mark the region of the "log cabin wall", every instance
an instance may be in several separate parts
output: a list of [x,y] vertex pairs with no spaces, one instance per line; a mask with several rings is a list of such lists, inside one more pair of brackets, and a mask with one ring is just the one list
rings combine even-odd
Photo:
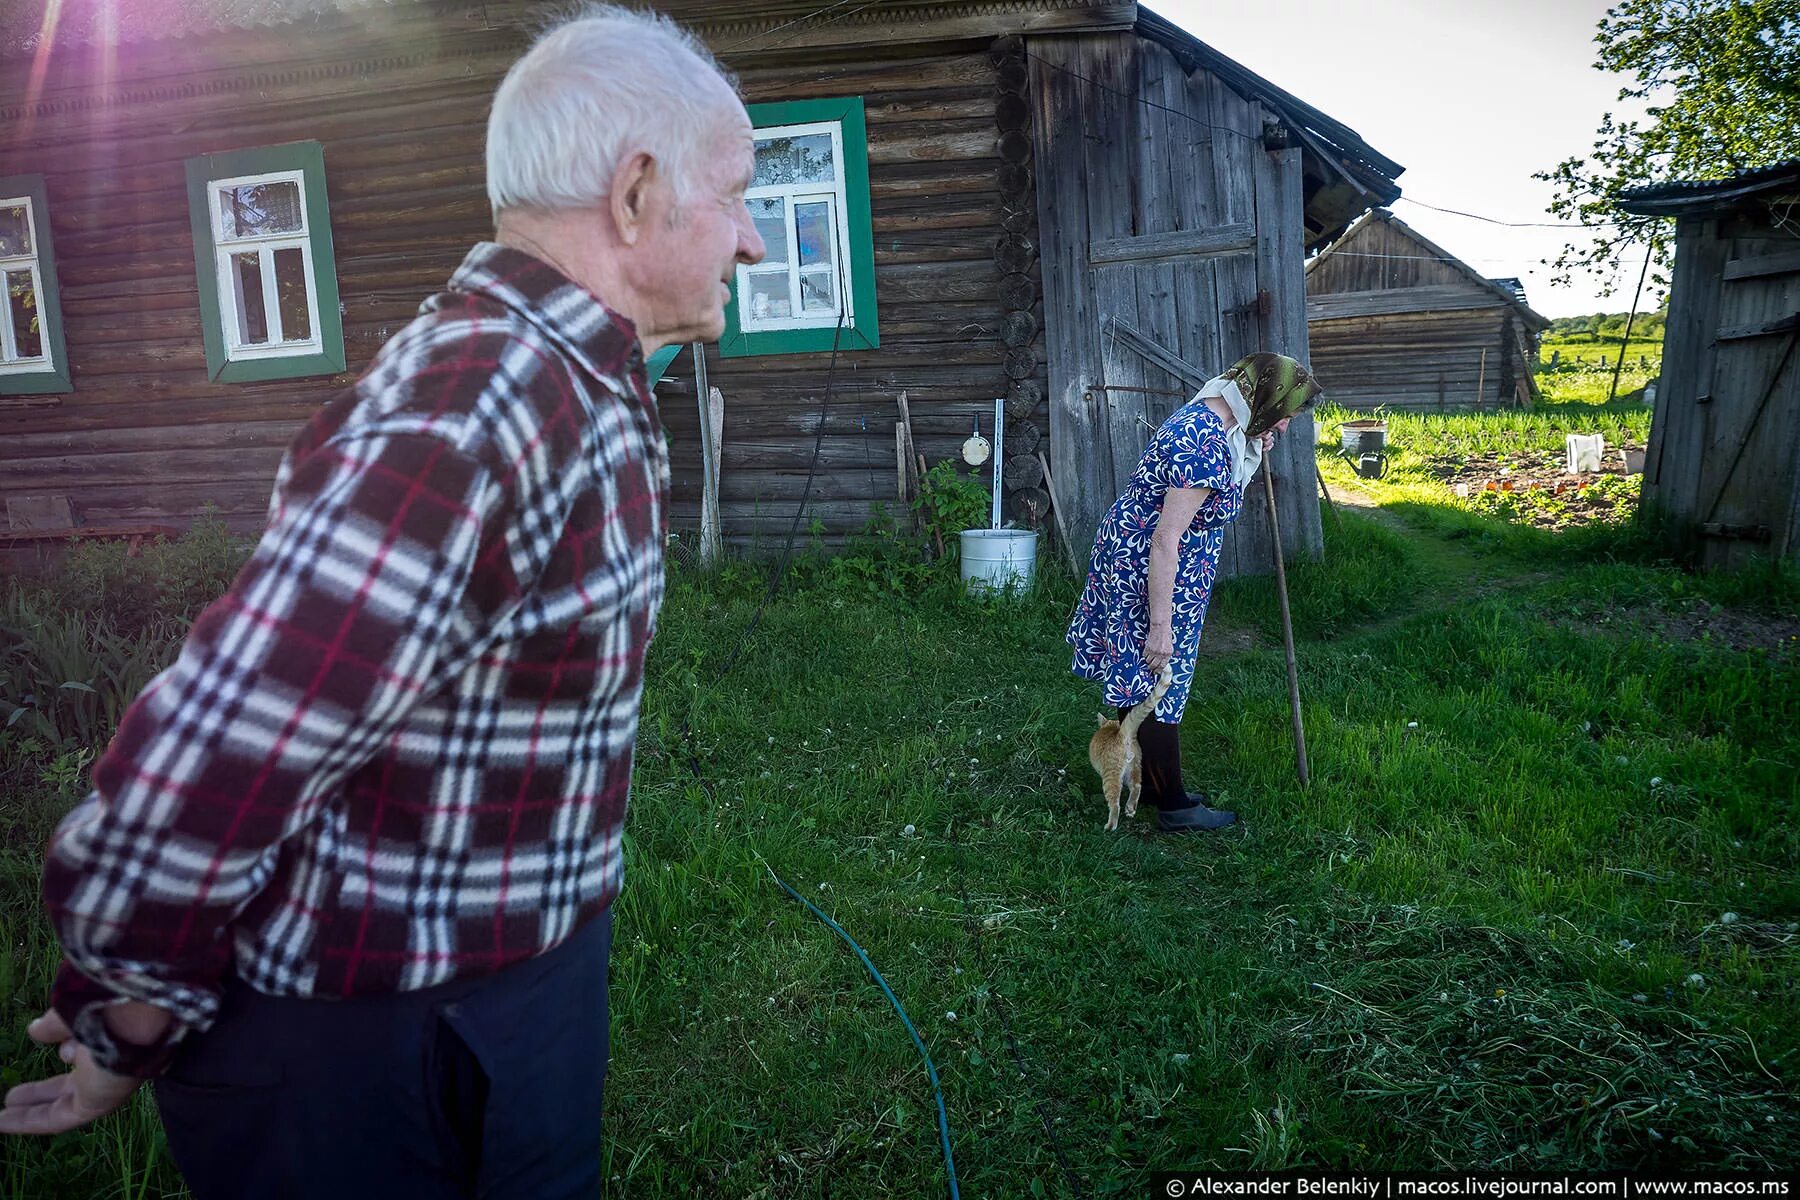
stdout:
[[[834,372],[829,352],[722,358],[716,345],[707,347],[707,379],[725,395],[720,487],[722,528],[728,544],[779,544],[790,527],[818,449],[804,522],[820,522],[829,539],[864,527],[878,506],[897,514],[895,434],[900,392],[906,392],[916,444],[929,465],[955,460],[974,423],[992,441],[994,402],[1027,383],[1006,453],[1019,449],[1025,423],[1041,429],[1043,369],[1034,357],[1010,376],[1004,325],[1011,312],[1001,286],[1009,273],[1026,281],[1025,309],[1036,326],[1037,271],[1030,228],[1015,234],[1004,227],[998,106],[1005,50],[988,38],[948,44],[892,46],[793,65],[745,66],[737,73],[750,103],[859,95],[865,102],[880,347],[839,353]],[[684,351],[660,391],[673,454],[673,518],[680,524],[698,523],[701,472],[691,358]],[[1019,260],[996,263],[1001,241],[1019,246]]]
[[[495,4],[479,9],[414,4],[318,15],[295,27],[198,33],[178,43],[58,49],[43,92],[26,102],[27,64],[10,59],[0,95],[7,172],[46,178],[73,391],[56,397],[0,397],[0,499],[65,498],[78,525],[159,522],[182,526],[209,504],[239,530],[259,529],[281,449],[310,415],[356,374],[491,228],[483,187],[482,140],[489,97],[527,38],[511,20],[534,6]],[[1015,287],[1003,297],[997,242],[1022,230],[1003,224],[1001,34],[1129,23],[1135,5],[1052,3],[942,6],[880,23],[831,24],[755,39],[777,19],[800,19],[817,6],[767,5],[769,20],[734,9],[734,26],[699,27],[735,71],[750,102],[861,95],[866,109],[881,347],[840,353],[808,514],[837,534],[862,526],[876,503],[894,504],[896,394],[907,391],[920,448],[933,463],[952,455],[978,412],[990,437],[993,399],[1013,395],[1017,420],[1045,371],[1009,355],[1022,311],[1035,318],[1036,267],[1031,255],[1005,263]],[[183,163],[194,155],[305,140],[322,143],[349,370],[340,376],[230,385],[207,379]],[[785,533],[806,479],[829,354],[720,360],[712,351],[711,381],[726,393],[723,476],[725,534],[737,542]],[[700,474],[691,368],[679,359],[663,400],[674,456],[676,520],[697,519]]]
[[1348,407],[1435,410],[1458,408],[1489,408],[1516,404],[1522,354],[1516,343],[1517,322],[1510,322],[1503,306],[1442,312],[1420,311],[1335,319],[1314,319],[1309,322],[1313,366],[1330,402]]
[[1538,335],[1549,323],[1389,214],[1379,210],[1366,217],[1308,266],[1306,289],[1312,365],[1331,402],[1358,408],[1440,409],[1521,405],[1536,397],[1532,373]]
[[[77,525],[160,523],[182,527],[209,504],[239,531],[260,529],[280,452],[309,416],[345,385],[448,277],[471,243],[491,233],[483,180],[483,128],[492,88],[525,42],[515,30],[430,23],[421,11],[320,18],[303,30],[223,30],[183,43],[121,46],[110,63],[98,47],[72,47],[53,61],[43,99],[27,105],[21,92],[26,73],[9,71],[0,104],[9,169],[45,177],[73,389],[60,397],[0,398],[0,497],[66,496]],[[199,154],[308,140],[322,143],[349,372],[340,375],[256,383],[217,383],[208,379],[183,161]]]

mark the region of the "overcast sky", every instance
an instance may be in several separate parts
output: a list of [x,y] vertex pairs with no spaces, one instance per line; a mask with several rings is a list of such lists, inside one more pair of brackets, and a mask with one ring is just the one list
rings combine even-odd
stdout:
[[1552,287],[1543,260],[1554,258],[1570,229],[1504,227],[1425,209],[1407,198],[1507,221],[1547,223],[1551,186],[1530,177],[1590,148],[1603,113],[1623,109],[1615,98],[1625,78],[1593,69],[1595,27],[1609,5],[1603,0],[1262,0],[1238,4],[1194,0],[1153,0],[1146,6],[1186,28],[1203,41],[1358,132],[1371,146],[1404,166],[1395,214],[1484,275],[1522,277],[1531,307],[1550,317],[1627,309],[1643,258],[1614,266],[1615,294],[1602,300],[1603,280],[1578,275],[1570,287]]

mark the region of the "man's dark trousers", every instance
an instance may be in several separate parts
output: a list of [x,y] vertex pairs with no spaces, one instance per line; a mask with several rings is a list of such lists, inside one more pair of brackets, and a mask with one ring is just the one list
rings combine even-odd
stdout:
[[551,952],[485,977],[411,993],[337,1001],[268,998],[238,983],[228,984],[218,1023],[181,1054],[154,1086],[172,1154],[197,1200],[465,1200],[591,1200],[599,1194],[603,1081],[608,1058],[607,973],[612,916],[609,910]]

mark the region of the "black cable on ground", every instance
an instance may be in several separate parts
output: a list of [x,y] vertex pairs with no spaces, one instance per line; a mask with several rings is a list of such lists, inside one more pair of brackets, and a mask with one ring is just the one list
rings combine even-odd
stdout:
[[[717,687],[735,667],[785,578],[800,525],[816,476],[819,455],[835,385],[835,372],[845,315],[840,312],[834,336],[825,389],[821,396],[814,445],[806,481],[779,561],[763,598],[728,660],[718,674],[690,701],[682,721],[681,736],[687,752],[689,769],[708,797],[717,805],[717,794],[703,772],[692,733],[691,720],[694,706],[702,695]],[[893,1006],[922,1057],[937,1105],[939,1130],[951,1200],[959,1200],[960,1195],[951,1142],[946,1108],[936,1068],[922,1039],[903,1006],[865,951],[842,927],[783,880],[765,860],[764,865],[775,883],[841,937],[855,952]]]

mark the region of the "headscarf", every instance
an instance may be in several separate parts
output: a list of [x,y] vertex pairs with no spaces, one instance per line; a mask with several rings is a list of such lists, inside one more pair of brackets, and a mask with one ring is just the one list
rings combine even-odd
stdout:
[[1243,357],[1223,374],[1207,382],[1195,399],[1222,398],[1236,420],[1225,436],[1233,458],[1233,483],[1242,488],[1255,476],[1264,453],[1256,437],[1315,402],[1322,390],[1307,368],[1292,358],[1266,353]]
[[1311,407],[1323,390],[1306,366],[1292,358],[1272,353],[1257,353],[1240,359],[1219,378],[1237,383],[1248,405],[1251,419],[1245,429],[1247,438],[1254,438],[1270,430],[1282,420]]

